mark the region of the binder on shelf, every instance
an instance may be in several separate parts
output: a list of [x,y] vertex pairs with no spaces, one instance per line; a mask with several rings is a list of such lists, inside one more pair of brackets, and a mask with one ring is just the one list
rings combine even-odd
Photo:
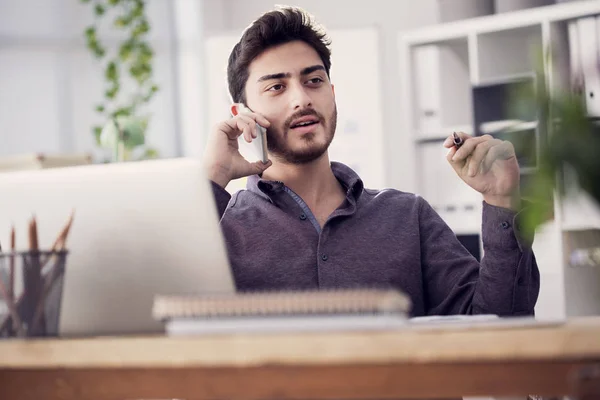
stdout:
[[583,87],[583,74],[581,62],[581,51],[580,47],[578,23],[576,19],[568,23],[568,38],[569,58],[570,74],[571,72],[570,82],[572,87]]
[[596,57],[593,66],[593,86],[590,85],[588,88],[594,91],[593,92],[587,91],[587,110],[589,115],[596,117],[600,116],[600,16],[595,17],[596,26],[595,45],[596,45],[594,53]]
[[442,142],[450,135],[454,132],[462,132],[473,136],[473,126],[470,124],[463,124],[461,125],[448,125],[437,130],[431,131],[427,131],[417,130],[416,135],[417,141],[433,141],[437,140]]
[[577,20],[580,62],[583,79],[584,92],[586,101],[587,111],[590,116],[600,116],[600,79],[599,60],[600,34],[599,19],[596,17],[585,17]]
[[440,49],[436,46],[431,45],[429,46],[421,46],[415,49],[414,57],[416,76],[416,92],[418,110],[417,121],[419,130],[425,132],[433,132],[441,130],[441,77],[438,70],[440,63]]
[[509,120],[500,120],[498,121],[492,121],[482,122],[480,125],[480,132],[483,134],[494,134],[504,132],[512,132],[535,129],[537,128],[537,121]]

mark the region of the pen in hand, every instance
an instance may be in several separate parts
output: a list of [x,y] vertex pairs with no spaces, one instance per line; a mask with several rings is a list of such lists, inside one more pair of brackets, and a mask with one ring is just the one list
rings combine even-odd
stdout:
[[456,146],[457,151],[462,145],[464,143],[462,138],[460,138],[456,132],[453,132],[453,141],[455,148]]

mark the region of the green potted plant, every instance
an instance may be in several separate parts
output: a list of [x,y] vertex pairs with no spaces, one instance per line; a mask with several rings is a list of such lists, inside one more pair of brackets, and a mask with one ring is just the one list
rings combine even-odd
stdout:
[[[515,94],[511,101],[512,105],[518,107],[523,101],[535,104],[539,113],[538,123],[541,134],[538,148],[524,148],[525,143],[515,143],[516,147],[524,151],[537,152],[538,160],[538,168],[524,187],[524,196],[533,202],[524,221],[524,227],[528,233],[533,233],[538,226],[553,216],[553,192],[558,193],[563,196],[569,196],[572,185],[567,179],[575,179],[579,187],[600,206],[600,126],[597,118],[588,115],[586,108],[586,94],[583,85],[583,77],[580,76],[573,80],[571,87],[562,88],[550,84],[544,68],[538,68],[535,90]],[[552,54],[548,51],[545,62],[548,67],[552,61]],[[599,68],[595,64],[587,68]]]
[[[150,118],[149,114],[144,112],[144,107],[148,104],[159,89],[152,79],[152,64],[154,52],[147,38],[150,28],[146,13],[144,0],[81,0],[81,2],[92,6],[95,18],[93,24],[85,29],[85,36],[87,47],[103,68],[103,74],[106,84],[102,101],[94,107],[105,122],[91,128],[98,146],[112,150],[112,161],[122,161],[158,157],[157,151],[146,144],[146,133]],[[122,39],[116,49],[108,49],[99,38],[98,29],[99,24],[108,20],[112,27],[122,32]],[[130,81],[132,90],[127,91],[123,89]]]

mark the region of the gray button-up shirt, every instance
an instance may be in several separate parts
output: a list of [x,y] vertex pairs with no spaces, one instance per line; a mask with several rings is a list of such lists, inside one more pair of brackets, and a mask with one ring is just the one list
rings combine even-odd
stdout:
[[267,290],[293,290],[362,287],[393,287],[401,290],[412,298],[412,316],[458,314],[532,315],[539,291],[539,273],[530,243],[521,238],[518,229],[518,213],[483,203],[482,237],[484,253],[481,264],[465,249],[448,226],[424,199],[416,195],[392,189],[378,190],[365,189],[358,175],[347,166],[333,162],[331,166],[333,173],[346,190],[346,200],[329,218],[322,229],[302,199],[282,183],[264,180],[255,175],[248,178],[247,188],[232,195],[213,182],[213,188],[230,261],[238,291]]

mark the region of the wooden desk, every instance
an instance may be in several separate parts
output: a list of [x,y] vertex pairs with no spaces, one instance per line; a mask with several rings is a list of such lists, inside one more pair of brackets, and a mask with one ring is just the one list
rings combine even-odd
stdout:
[[431,331],[407,330],[401,332],[256,335],[223,336],[188,338],[144,337],[24,341],[16,340],[0,342],[0,399],[95,400],[178,398],[183,399],[379,399],[487,395],[502,396],[531,394],[552,395],[573,393],[571,379],[585,366],[600,362],[600,318],[572,319],[566,325],[537,328],[482,329]]

